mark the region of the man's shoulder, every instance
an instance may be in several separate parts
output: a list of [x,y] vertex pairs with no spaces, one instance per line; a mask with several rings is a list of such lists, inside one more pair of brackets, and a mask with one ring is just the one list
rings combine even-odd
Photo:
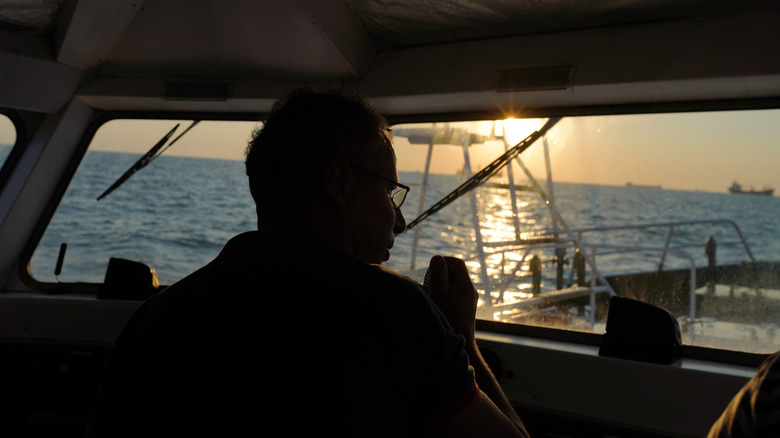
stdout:
[[408,306],[428,308],[429,305],[418,282],[402,274],[376,264],[371,264],[335,246],[311,239],[268,238],[256,233],[246,233],[231,239],[217,258],[208,264],[167,288],[161,301],[168,303],[187,301],[183,306],[191,306],[204,301],[209,306],[214,305],[213,300],[229,299],[234,303],[246,303],[258,299],[280,305],[289,305],[278,301],[317,303],[330,308],[338,306],[352,306],[359,302],[372,308],[386,308],[403,309]]
[[408,289],[419,289],[420,283],[406,275],[380,265],[368,264],[367,272],[389,286],[393,286]]

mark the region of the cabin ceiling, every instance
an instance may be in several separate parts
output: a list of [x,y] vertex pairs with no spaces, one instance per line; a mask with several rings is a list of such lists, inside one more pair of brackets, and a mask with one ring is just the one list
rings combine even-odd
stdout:
[[[780,2],[768,0],[739,1],[725,0],[485,0],[47,0],[0,0],[0,35],[13,35],[5,41],[9,50],[54,62],[64,76],[80,74],[79,85],[98,107],[97,96],[123,93],[144,96],[152,85],[142,81],[199,80],[245,81],[231,87],[234,92],[272,97],[280,89],[294,84],[357,83],[373,83],[372,94],[390,93],[377,83],[387,76],[380,73],[371,81],[371,73],[386,70],[393,58],[434,46],[463,44],[501,38],[554,35],[577,30],[607,28],[632,23],[673,22],[780,10]],[[526,64],[564,64],[571,61],[562,56],[550,60],[529,51]]]
[[570,0],[387,0],[346,0],[351,9],[357,13],[375,43],[381,47],[399,47],[541,33],[558,32],[597,26],[739,13],[752,9],[747,2],[695,0],[606,0],[592,1]]
[[[770,1],[694,0],[466,0],[218,0],[0,0],[0,21],[6,26],[48,34],[58,48],[57,58],[63,63],[82,69],[100,66],[111,72],[146,74],[148,69],[157,68],[172,74],[186,75],[188,69],[206,70],[201,74],[218,76],[227,70],[252,74],[260,70],[269,76],[275,73],[307,77],[356,75],[366,68],[377,51],[391,49],[501,37],[566,31],[597,26],[738,14],[779,7]],[[331,57],[333,50],[340,52],[341,57]]]

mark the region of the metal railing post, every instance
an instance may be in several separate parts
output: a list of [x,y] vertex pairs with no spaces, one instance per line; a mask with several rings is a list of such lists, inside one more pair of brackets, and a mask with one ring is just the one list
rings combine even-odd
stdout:
[[[485,293],[484,298],[484,302],[487,307],[492,306],[492,297],[488,273],[488,269],[481,232],[481,228],[477,205],[476,190],[470,190],[470,197],[472,213],[472,218],[475,234],[477,256],[481,267],[480,273],[480,277]],[[469,150],[470,143],[468,138],[465,137],[462,144],[464,155],[464,167],[467,178],[471,178],[472,174]]]
[[[418,210],[418,216],[423,212],[428,180],[433,148],[434,144],[433,139],[429,142],[425,167]],[[412,249],[410,268],[411,270],[415,269],[417,250],[420,230],[422,225],[415,227]]]

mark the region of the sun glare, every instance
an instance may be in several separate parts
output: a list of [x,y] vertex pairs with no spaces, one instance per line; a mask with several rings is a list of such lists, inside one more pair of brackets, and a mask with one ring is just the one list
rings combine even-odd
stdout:
[[543,119],[518,119],[510,118],[502,121],[498,125],[502,127],[503,132],[507,140],[510,144],[514,144],[522,140],[541,127],[543,123]]

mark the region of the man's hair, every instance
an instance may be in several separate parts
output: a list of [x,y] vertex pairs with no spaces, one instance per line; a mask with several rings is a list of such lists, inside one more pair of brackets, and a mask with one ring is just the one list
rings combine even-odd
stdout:
[[374,162],[384,150],[392,150],[390,131],[386,119],[360,96],[343,90],[332,89],[318,92],[307,88],[300,88],[292,91],[274,104],[262,127],[254,132],[247,148],[245,161],[251,194],[257,205],[259,225],[269,224],[282,219],[290,213],[304,212],[314,198],[322,195],[320,181],[328,163],[337,158],[344,158],[353,164],[373,168]]

